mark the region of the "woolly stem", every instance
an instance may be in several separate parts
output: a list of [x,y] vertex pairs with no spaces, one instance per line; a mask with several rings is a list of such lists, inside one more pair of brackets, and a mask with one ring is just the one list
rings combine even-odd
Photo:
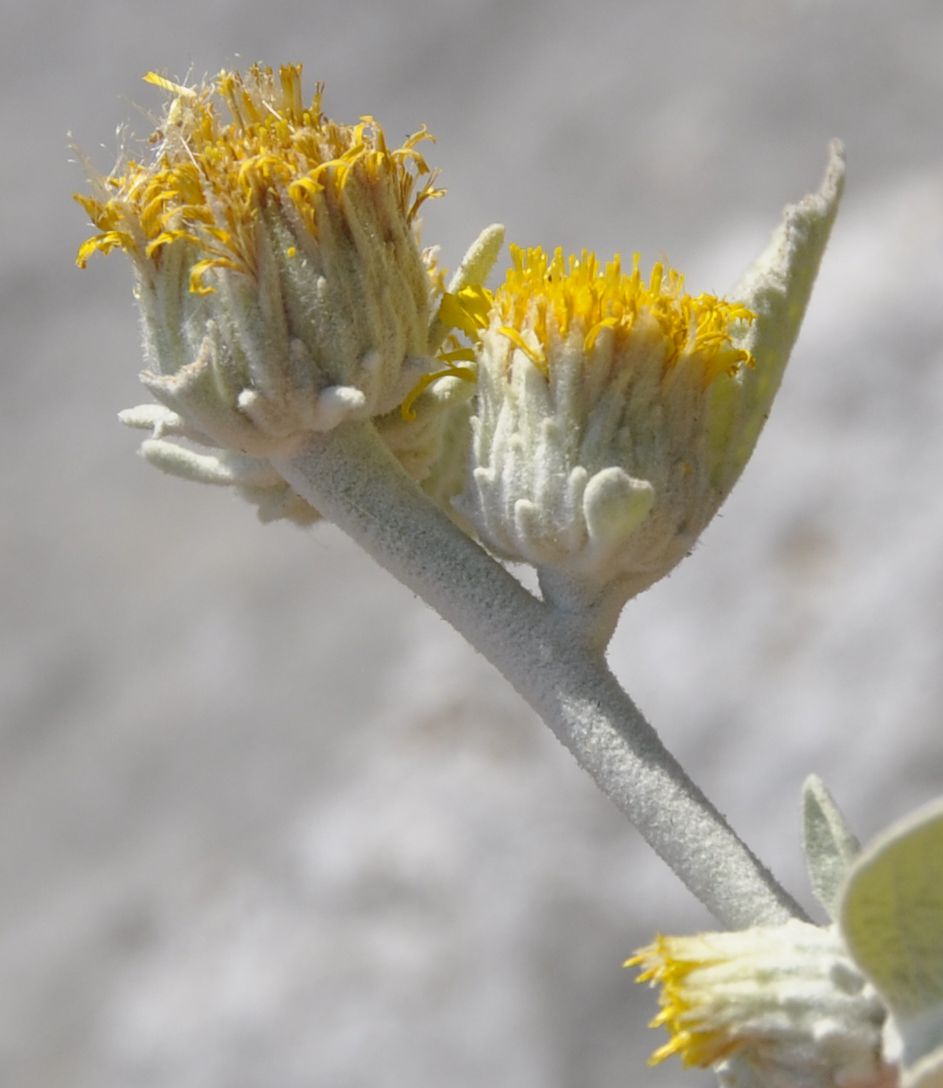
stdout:
[[693,893],[726,927],[739,928],[803,917],[803,913],[684,772],[608,669],[602,652],[576,618],[536,599],[470,538],[460,531],[404,472],[369,423],[343,423],[330,432],[312,435],[295,456],[273,462],[277,471],[299,493],[450,623],[507,678],[596,782]]
[[572,577],[560,574],[550,567],[537,568],[538,581],[543,601],[556,611],[570,617],[574,625],[583,629],[585,639],[603,656],[616,628],[619,617],[629,595],[622,592],[621,585],[606,586],[596,592],[583,590]]

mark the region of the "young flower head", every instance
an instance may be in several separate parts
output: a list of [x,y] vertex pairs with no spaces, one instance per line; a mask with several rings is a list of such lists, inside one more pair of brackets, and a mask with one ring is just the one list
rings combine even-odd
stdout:
[[781,926],[684,937],[659,937],[626,963],[642,969],[637,981],[660,985],[660,1012],[651,1025],[667,1027],[671,1039],[652,1055],[651,1065],[678,1054],[686,1066],[715,1067],[723,1084],[744,1088],[890,1088],[894,1078],[881,1058],[881,1036],[885,1014],[883,1006],[852,961],[834,928],[824,928],[793,920]]
[[797,332],[840,196],[843,177],[841,150],[836,144],[822,190],[788,211],[767,252],[729,299],[687,293],[680,273],[657,263],[646,277],[636,257],[627,269],[617,257],[603,266],[591,252],[569,257],[537,249],[512,251],[513,265],[496,293],[477,356],[480,370],[471,477],[459,506],[485,543],[502,557],[536,565],[545,589],[590,599],[607,589],[625,600],[668,572],[688,551],[725,499],[750,454],[771,403]]
[[[424,201],[440,193],[419,148],[428,135],[422,128],[397,148],[390,147],[379,124],[368,116],[353,125],[337,124],[322,114],[320,85],[310,100],[302,98],[300,66],[285,65],[277,71],[254,65],[245,75],[226,71],[202,86],[184,87],[152,74],[146,78],[170,93],[170,101],[145,160],[128,160],[79,200],[97,229],[77,254],[80,267],[96,252],[124,249],[134,266],[150,367],[141,378],[164,409],[131,412],[126,422],[217,447],[216,462],[231,473],[240,457],[262,458],[291,451],[308,432],[330,429],[344,419],[382,416],[397,409],[425,371],[431,370],[430,330],[441,291],[440,275],[417,247],[417,214]],[[200,464],[192,460],[188,468],[199,476]]]

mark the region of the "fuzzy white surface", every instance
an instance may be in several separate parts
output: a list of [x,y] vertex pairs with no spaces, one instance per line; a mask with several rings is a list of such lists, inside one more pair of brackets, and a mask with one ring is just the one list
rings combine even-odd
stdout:
[[136,440],[113,417],[139,399],[137,334],[127,269],[114,257],[81,275],[68,266],[84,224],[66,198],[82,177],[63,160],[66,129],[108,169],[115,122],[158,97],[137,79],[148,69],[201,74],[234,60],[304,60],[308,78],[327,80],[326,109],[344,120],[374,111],[393,135],[428,121],[451,195],[425,217],[452,266],[481,226],[503,218],[514,241],[670,256],[695,290],[723,290],[762,247],[782,208],[818,184],[828,137],[843,136],[849,151],[849,188],[803,333],[752,465],[691,559],[627,611],[611,654],[631,692],[723,810],[807,903],[799,849],[799,784],[811,769],[822,775],[863,837],[940,790],[943,779],[943,337],[943,168],[939,140],[943,11],[934,0],[887,5],[868,0],[528,3],[312,3],[4,4],[3,201],[0,601],[0,1083],[18,1088],[317,1088],[505,1084],[520,1088],[697,1083],[697,1075],[642,1066],[659,1037],[644,1027],[655,1003],[618,964],[656,929],[686,932],[711,923],[498,678],[440,622],[328,528],[261,527],[234,497],[162,477],[132,455]]

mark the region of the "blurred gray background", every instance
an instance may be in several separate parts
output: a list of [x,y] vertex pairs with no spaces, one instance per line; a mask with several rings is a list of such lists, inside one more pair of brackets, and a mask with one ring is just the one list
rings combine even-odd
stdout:
[[818,185],[830,136],[848,143],[849,190],[799,344],[768,428],[741,484],[689,562],[627,610],[611,650],[614,669],[707,791],[807,905],[798,833],[798,790],[808,771],[821,772],[863,837],[940,791],[943,778],[943,145],[943,7],[938,0],[769,0],[259,2],[2,2],[2,183],[0,470],[0,1085],[21,1088],[449,1088],[709,1084],[709,1076],[642,1064],[661,1036],[645,1028],[655,1001],[619,963],[653,934],[710,927],[708,918],[501,680],[447,627],[330,528],[261,527],[233,495],[164,478],[135,456],[136,436],[118,426],[116,411],[141,401],[138,334],[127,263],[115,256],[79,274],[71,262],[88,229],[69,195],[84,183],[66,148],[67,130],[105,171],[113,165],[115,124],[129,120],[142,136],[163,96],[139,80],[148,69],[194,77],[253,60],[305,62],[306,82],[327,81],[326,110],[340,121],[374,112],[394,139],[428,122],[449,198],[427,206],[425,232],[452,268],[480,227],[499,218],[517,242],[668,256],[694,290],[724,291],[762,247],[783,206]]

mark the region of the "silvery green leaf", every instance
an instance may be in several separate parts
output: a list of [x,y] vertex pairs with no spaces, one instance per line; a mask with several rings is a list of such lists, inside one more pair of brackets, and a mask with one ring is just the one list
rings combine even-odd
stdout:
[[890,1010],[903,1043],[902,1088],[943,1088],[943,799],[938,800],[894,825],[863,852],[850,871],[839,906],[839,922],[846,944],[860,968],[868,975]]
[[834,917],[838,898],[848,870],[860,850],[859,843],[848,828],[843,816],[819,776],[809,775],[803,786],[803,838],[807,869],[813,892],[830,917]]

